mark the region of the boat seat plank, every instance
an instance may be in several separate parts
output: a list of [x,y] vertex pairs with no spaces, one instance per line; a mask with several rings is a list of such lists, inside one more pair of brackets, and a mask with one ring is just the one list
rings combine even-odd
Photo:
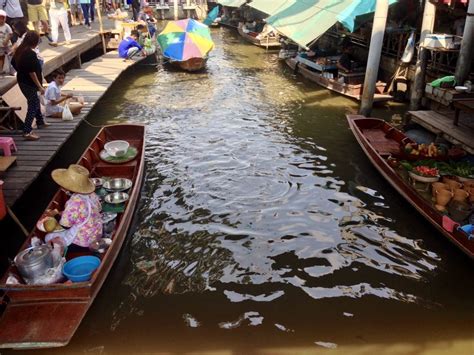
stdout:
[[78,302],[70,302],[50,302],[26,304],[9,304],[0,319],[3,324],[9,324],[9,327],[4,327],[0,333],[0,347],[4,348],[8,348],[20,343],[22,348],[35,347],[56,347],[66,345],[79,325],[89,306],[88,301]]

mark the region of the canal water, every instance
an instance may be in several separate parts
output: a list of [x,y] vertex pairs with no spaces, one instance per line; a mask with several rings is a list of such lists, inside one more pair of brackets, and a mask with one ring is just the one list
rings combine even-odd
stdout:
[[[310,353],[332,349],[346,353],[440,353],[461,354],[472,352],[474,290],[471,263],[420,216],[375,170],[362,152],[348,128],[344,113],[357,111],[357,103],[320,88],[296,76],[274,54],[245,43],[228,29],[217,29],[212,31],[216,44],[205,73],[187,74],[167,68],[144,65],[131,71],[113,87],[88,119],[95,124],[134,121],[147,125],[146,172],[141,202],[136,214],[133,229],[107,281],[68,347],[50,353],[135,353],[139,352],[268,354],[283,353]],[[390,106],[374,110],[374,114],[387,119],[404,108]]]

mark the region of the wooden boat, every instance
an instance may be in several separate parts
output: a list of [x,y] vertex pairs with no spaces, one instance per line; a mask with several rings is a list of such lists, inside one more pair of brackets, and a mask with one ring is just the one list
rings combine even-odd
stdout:
[[199,71],[204,69],[206,65],[208,58],[201,58],[195,57],[197,58],[191,58],[185,61],[169,61],[171,62],[169,63],[178,68],[186,71],[193,72]]
[[380,119],[374,118],[368,118],[358,115],[346,115],[351,129],[364,152],[375,167],[402,196],[422,215],[432,224],[449,240],[471,258],[474,258],[474,240],[469,240],[467,235],[456,228],[450,228],[450,224],[454,222],[448,217],[443,215],[437,211],[431,199],[422,196],[403,176],[399,171],[391,166],[386,159],[390,156],[395,156],[400,153],[400,145],[414,142],[402,132]]
[[252,32],[246,33],[243,30],[243,23],[239,23],[238,29],[238,33],[246,40],[251,43],[257,46],[268,49],[273,48],[279,48],[281,47],[281,43],[279,41],[279,37],[274,37],[266,36],[263,38],[258,38],[256,37],[260,34],[256,32]]
[[[324,77],[321,72],[311,69],[305,64],[300,62],[295,58],[289,58],[285,60],[287,64],[295,73],[299,73],[304,77],[317,84],[325,88],[351,98],[360,102],[362,95],[363,84],[350,84],[342,83],[335,79]],[[388,101],[394,98],[390,95],[382,93],[385,88],[385,83],[378,82],[376,88],[376,92],[374,95],[374,102],[379,102]]]
[[[11,266],[0,280],[0,289],[2,293],[0,312],[0,347],[17,349],[59,347],[68,344],[104,282],[122,246],[130,226],[136,205],[138,201],[144,172],[144,137],[145,129],[143,125],[121,124],[104,127],[95,138],[79,160],[79,164],[89,169],[92,177],[125,177],[133,180],[133,187],[128,191],[130,198],[126,203],[124,212],[118,215],[115,228],[112,237],[112,243],[102,258],[100,266],[94,273],[90,281],[73,283],[67,282],[48,285],[6,284],[9,275],[15,275],[21,280],[16,267]],[[99,158],[99,153],[103,148],[106,142],[117,139],[128,141],[132,147],[137,148],[138,153],[136,158],[126,163],[120,164],[106,163]],[[59,189],[47,208],[62,210],[68,195],[61,189]],[[27,248],[30,244],[30,240],[33,236],[44,237],[45,233],[34,228],[20,250]],[[72,257],[67,253],[66,258]]]

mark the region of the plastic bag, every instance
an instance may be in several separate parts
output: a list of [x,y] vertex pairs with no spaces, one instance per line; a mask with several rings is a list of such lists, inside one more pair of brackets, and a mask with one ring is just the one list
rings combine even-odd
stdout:
[[455,77],[453,76],[447,76],[437,79],[430,83],[432,87],[454,87],[455,83],[456,85]]
[[410,63],[413,58],[414,53],[415,49],[415,35],[412,31],[407,41],[407,45],[406,46],[403,54],[401,58],[401,62],[406,63]]
[[65,121],[69,121],[73,120],[73,116],[70,109],[68,104],[65,104],[63,109],[62,116],[62,120]]

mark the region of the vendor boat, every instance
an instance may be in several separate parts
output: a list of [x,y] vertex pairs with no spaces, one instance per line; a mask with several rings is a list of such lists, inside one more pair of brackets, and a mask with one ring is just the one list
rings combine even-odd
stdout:
[[208,58],[206,57],[204,58],[191,58],[187,60],[183,61],[176,61],[170,60],[169,63],[175,67],[185,71],[192,72],[200,71],[204,69],[206,65]]
[[279,36],[270,36],[268,35],[264,36],[260,36],[261,34],[257,32],[253,32],[251,31],[246,33],[244,30],[244,24],[240,23],[238,27],[238,32],[244,39],[253,44],[260,47],[268,49],[272,48],[276,49],[281,47],[281,44],[279,40]]
[[[362,95],[363,84],[348,84],[344,82],[340,82],[336,79],[331,77],[332,73],[316,70],[311,68],[311,62],[298,56],[297,57],[289,58],[285,60],[288,66],[296,73],[298,73],[309,80],[325,88],[356,100],[360,102]],[[376,91],[374,95],[374,102],[382,102],[390,100],[394,98],[384,92],[386,84],[382,82],[376,82]]]
[[400,145],[404,146],[409,143],[414,143],[409,137],[383,120],[375,118],[369,118],[359,115],[347,115],[347,120],[352,131],[361,147],[369,159],[376,168],[385,178],[410,204],[445,236],[449,240],[467,255],[474,260],[474,240],[470,240],[465,232],[456,227],[457,224],[448,216],[443,214],[436,209],[431,199],[425,197],[416,190],[403,175],[403,171],[401,171],[391,165],[388,158],[396,156],[400,153]]
[[[23,283],[15,284],[7,283],[7,279],[13,275],[17,280],[22,280],[16,266],[10,266],[0,280],[0,347],[19,349],[59,347],[68,344],[106,279],[127,235],[139,197],[144,171],[144,139],[145,129],[143,125],[121,124],[102,128],[77,163],[90,171],[91,177],[126,177],[134,183],[128,193],[130,198],[125,203],[123,212],[118,214],[115,226],[111,236],[112,242],[106,252],[101,255],[100,265],[89,281],[71,283],[70,281],[45,285],[30,285]],[[113,140],[126,140],[136,151],[136,158],[124,163],[108,162],[101,159],[105,143]],[[62,210],[68,197],[62,189],[59,189],[47,208]],[[35,227],[19,251],[29,248],[33,236],[44,238],[45,233]],[[77,256],[67,253],[66,258]]]

